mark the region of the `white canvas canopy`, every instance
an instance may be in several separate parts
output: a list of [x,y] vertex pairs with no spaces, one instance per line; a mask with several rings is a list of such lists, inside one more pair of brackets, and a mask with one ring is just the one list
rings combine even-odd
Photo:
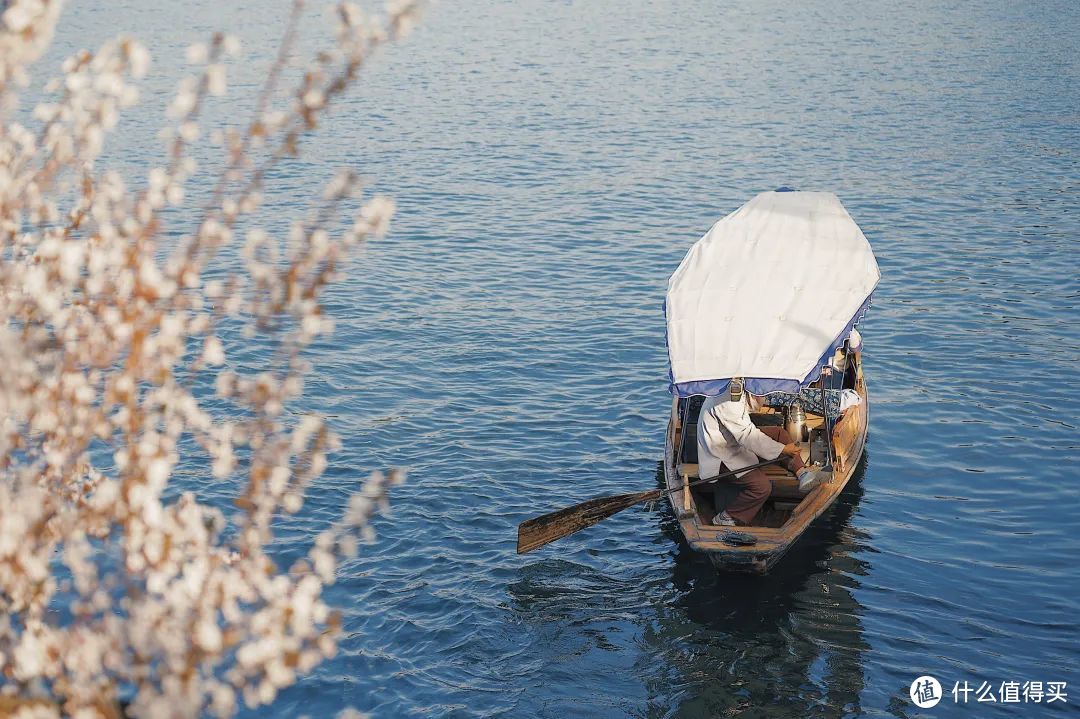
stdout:
[[778,390],[793,391],[818,377],[822,366],[865,313],[881,273],[867,240],[834,193],[780,191],[760,194],[712,226],[708,233],[693,245],[669,281],[665,306],[672,391],[681,396],[722,393],[732,377],[745,377],[748,391],[760,394]]

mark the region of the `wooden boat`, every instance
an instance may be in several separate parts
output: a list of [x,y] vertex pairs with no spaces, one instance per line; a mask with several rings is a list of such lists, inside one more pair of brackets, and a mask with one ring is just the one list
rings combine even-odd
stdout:
[[[739,543],[732,543],[728,538],[733,528],[710,525],[711,520],[721,508],[714,507],[713,489],[685,487],[698,478],[698,465],[696,461],[696,413],[689,399],[674,398],[667,433],[664,466],[666,488],[675,490],[668,495],[683,535],[692,549],[706,553],[716,567],[728,570],[764,573],[774,566],[792,545],[835,501],[853,475],[862,457],[868,428],[868,397],[862,372],[861,351],[849,354],[849,368],[844,377],[844,387],[856,389],[862,399],[861,403],[844,411],[835,422],[831,419],[833,454],[833,479],[805,493],[799,492],[798,481],[788,470],[776,465],[763,468],[772,482],[772,493],[751,525],[734,528]],[[824,416],[807,412],[807,425],[812,439],[802,444],[804,462],[823,460],[822,456],[811,456],[811,447],[820,446],[825,434]],[[777,409],[765,408],[763,412],[751,417],[765,425],[769,415],[782,416]],[[749,535],[757,541],[751,545],[740,544],[747,541],[738,535]]]
[[[665,444],[664,477],[681,531],[691,549],[706,553],[716,567],[727,570],[763,573],[773,567],[814,521],[827,511],[853,476],[863,454],[868,429],[869,399],[863,374],[861,340],[855,348],[844,343],[869,306],[879,275],[869,244],[834,194],[782,192],[761,194],[717,224],[690,251],[670,281],[666,306],[673,400]],[[698,479],[697,417],[705,396],[720,394],[733,377],[744,378],[749,392],[769,398],[769,389],[811,397],[854,390],[859,402],[840,411],[825,401],[806,414],[807,439],[802,445],[803,460],[832,466],[831,480],[802,493],[796,476],[780,465],[764,467],[772,483],[771,495],[749,525],[733,527],[712,525],[713,518],[738,491],[736,486],[716,492],[723,482],[691,488],[686,486]],[[763,274],[755,264],[755,250],[770,258],[784,252],[808,261],[824,253],[829,258],[793,278],[771,271]],[[781,410],[765,406],[750,417],[757,426],[784,423]],[[818,302],[809,278],[831,277],[841,285]],[[755,299],[778,283],[781,287],[781,298]],[[730,321],[741,312],[750,315],[742,325]],[[831,366],[842,355],[842,364],[834,370]],[[750,351],[741,351],[739,343],[752,346]],[[716,322],[720,312],[727,322]]]

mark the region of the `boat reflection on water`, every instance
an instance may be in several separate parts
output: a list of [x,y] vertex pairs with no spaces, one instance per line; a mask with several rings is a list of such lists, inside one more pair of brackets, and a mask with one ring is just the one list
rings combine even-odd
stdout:
[[[641,641],[656,658],[657,675],[649,680],[649,689],[666,708],[659,716],[689,718],[742,715],[755,716],[754,707],[771,717],[840,716],[859,712],[864,680],[862,654],[867,648],[860,621],[862,610],[853,593],[867,569],[868,537],[850,524],[863,492],[862,480],[870,459],[868,453],[829,513],[806,532],[781,564],[765,577],[718,572],[707,559],[681,543],[675,558],[672,581],[678,595],[666,617],[647,630]],[[673,541],[682,542],[676,519],[666,504],[661,526]]]
[[[867,569],[868,538],[850,523],[862,495],[862,481],[870,453],[831,509],[802,536],[782,563],[766,576],[718,573],[706,556],[687,547],[668,503],[660,502],[651,510],[662,531],[642,542],[641,516],[609,521],[605,533],[588,537],[587,557],[543,557],[518,568],[508,587],[516,645],[523,655],[500,666],[500,672],[522,689],[513,700],[514,715],[615,717],[634,716],[697,719],[731,716],[762,717],[842,716],[859,713],[864,677],[862,654],[867,648],[859,618],[863,611],[853,593]],[[604,687],[596,692],[582,691],[584,682]]]

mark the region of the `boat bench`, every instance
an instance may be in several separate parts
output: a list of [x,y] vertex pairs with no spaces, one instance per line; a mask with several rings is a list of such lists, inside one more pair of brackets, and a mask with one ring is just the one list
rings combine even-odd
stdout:
[[[771,498],[788,499],[801,499],[807,494],[800,491],[798,480],[787,470],[777,465],[769,465],[761,468],[769,478],[772,484]],[[700,479],[699,472],[699,465],[694,463],[681,463],[678,468],[680,476],[684,477],[689,481]]]

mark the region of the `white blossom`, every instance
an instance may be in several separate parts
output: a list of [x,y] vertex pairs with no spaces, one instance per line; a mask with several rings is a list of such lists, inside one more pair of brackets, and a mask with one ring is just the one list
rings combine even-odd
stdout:
[[204,361],[210,365],[220,365],[225,363],[225,356],[222,342],[217,336],[211,336],[206,338],[204,345],[203,356]]
[[227,89],[225,65],[221,63],[213,63],[207,67],[206,72],[208,92],[212,95],[217,96],[221,96],[225,94]]
[[[354,245],[386,233],[395,206],[388,198],[374,197],[359,207],[359,173],[346,169],[311,198],[315,221],[297,218],[287,239],[260,230],[264,182],[280,159],[302,151],[301,139],[337,100],[378,45],[403,34],[416,12],[413,4],[392,5],[383,24],[350,5],[338,9],[334,48],[315,57],[290,92],[280,92],[247,126],[203,129],[202,108],[227,91],[227,63],[241,52],[236,38],[220,34],[187,50],[192,75],[179,83],[162,136],[167,156],[130,178],[96,168],[138,96],[136,80],[149,72],[150,51],[125,36],[65,59],[60,76],[43,83],[42,99],[22,125],[7,111],[0,120],[0,314],[0,463],[0,674],[15,717],[116,716],[117,687],[132,688],[131,716],[231,716],[240,704],[263,705],[336,652],[341,621],[322,599],[342,557],[354,554],[400,474],[373,474],[292,571],[280,571],[269,553],[278,525],[304,509],[305,491],[327,468],[340,441],[320,418],[304,413],[305,346],[334,328],[320,298]],[[10,0],[0,13],[0,110],[11,110],[50,42],[61,4],[56,0]],[[261,337],[283,348],[257,368],[225,367],[238,338]],[[205,135],[221,139],[223,166],[198,168],[186,152]],[[236,263],[222,254],[243,223],[245,244]],[[190,194],[212,197],[209,206],[178,212]],[[211,504],[230,488],[237,488],[229,515]],[[174,491],[180,475],[188,492]]]
[[202,43],[196,43],[189,46],[186,50],[185,55],[186,59],[189,64],[202,64],[206,63],[209,57],[209,50],[206,44]]

